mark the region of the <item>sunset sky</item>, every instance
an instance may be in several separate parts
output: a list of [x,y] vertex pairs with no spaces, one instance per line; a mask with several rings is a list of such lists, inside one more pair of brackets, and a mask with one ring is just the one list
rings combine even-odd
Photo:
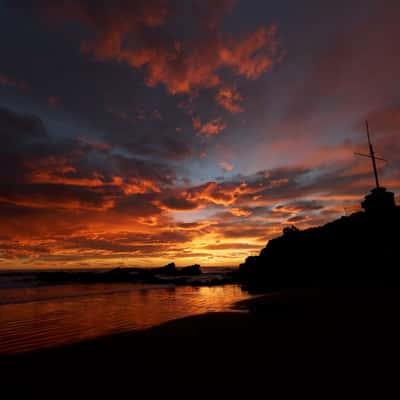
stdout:
[[0,0],[0,138],[0,268],[73,268],[128,266],[159,266],[173,261],[180,266],[198,263],[204,266],[237,265],[256,253],[291,223],[302,229],[321,224],[357,210],[362,198],[374,185],[369,160],[352,155],[356,152],[368,152],[363,121],[368,118],[377,152],[389,162],[378,163],[383,185],[400,195],[400,9],[399,0],[240,0],[34,0]]

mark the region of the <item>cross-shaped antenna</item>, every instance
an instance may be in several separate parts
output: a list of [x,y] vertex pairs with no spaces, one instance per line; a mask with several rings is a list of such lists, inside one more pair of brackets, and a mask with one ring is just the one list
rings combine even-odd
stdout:
[[376,186],[379,190],[380,187],[378,173],[376,164],[376,160],[387,161],[384,159],[376,156],[373,147],[370,136],[368,121],[366,121],[366,128],[370,153],[369,155],[367,154],[359,153],[355,153],[353,154],[369,158],[372,160],[373,169],[375,177],[376,185]]

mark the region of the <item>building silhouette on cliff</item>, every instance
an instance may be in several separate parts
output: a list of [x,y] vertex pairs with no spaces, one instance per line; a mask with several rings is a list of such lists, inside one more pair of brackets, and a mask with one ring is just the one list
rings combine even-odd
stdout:
[[395,198],[394,193],[387,191],[387,189],[381,186],[380,183],[376,160],[387,161],[382,158],[376,156],[373,145],[371,140],[369,128],[368,121],[366,121],[366,129],[369,148],[369,154],[355,153],[357,155],[369,158],[371,159],[372,165],[375,181],[375,187],[370,194],[366,195],[364,199],[361,204],[363,209],[367,212],[377,212],[392,211],[396,207],[395,202]]

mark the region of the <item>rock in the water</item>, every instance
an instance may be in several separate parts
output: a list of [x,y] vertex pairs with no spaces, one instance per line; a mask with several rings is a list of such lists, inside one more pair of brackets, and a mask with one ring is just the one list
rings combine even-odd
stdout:
[[176,263],[169,263],[169,264],[163,267],[150,269],[152,270],[151,271],[158,274],[167,275],[176,275],[177,271],[175,264]]
[[184,267],[179,270],[179,274],[184,275],[189,275],[191,276],[203,274],[202,273],[200,265],[196,264],[195,265]]

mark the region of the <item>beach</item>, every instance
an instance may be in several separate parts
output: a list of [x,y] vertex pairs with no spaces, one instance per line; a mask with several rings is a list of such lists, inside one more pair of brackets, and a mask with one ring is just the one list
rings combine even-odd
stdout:
[[[358,364],[396,342],[399,332],[395,317],[400,302],[395,289],[380,288],[344,288],[324,290],[319,289],[290,291],[277,294],[269,294],[243,301],[236,305],[238,312],[209,313],[178,319],[144,330],[108,336],[78,343],[1,359],[1,374],[3,382],[17,391],[24,391],[44,397],[57,393],[61,396],[86,390],[93,396],[100,396],[109,391],[115,396],[119,393],[127,393],[145,390],[149,394],[163,386],[165,393],[174,393],[187,387],[204,389],[215,383],[227,393],[251,384],[250,391],[267,382],[265,374],[285,370],[285,375],[300,362],[305,366],[312,360],[318,360],[322,368],[333,368],[343,355],[350,362],[353,358]],[[296,374],[303,374],[306,370],[299,369]]]
[[232,311],[231,307],[235,302],[251,297],[237,285],[208,286],[204,287],[126,283],[61,284],[57,285],[37,286],[30,282],[24,287],[12,287],[0,289],[0,354],[13,354],[69,344],[111,335],[145,329],[176,319],[204,313]]

